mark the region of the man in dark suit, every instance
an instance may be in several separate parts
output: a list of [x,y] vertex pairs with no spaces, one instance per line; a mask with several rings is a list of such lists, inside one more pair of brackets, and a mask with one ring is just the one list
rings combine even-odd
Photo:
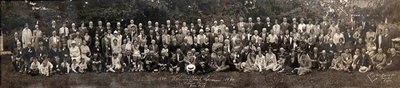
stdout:
[[100,38],[104,37],[105,35],[104,36],[105,29],[104,31],[105,28],[103,26],[102,21],[98,21],[98,25],[95,30],[96,30],[96,34],[99,34]]
[[24,63],[23,66],[20,67],[23,67],[23,72],[26,73],[27,73],[30,66],[30,64],[32,60],[32,59],[36,58],[36,54],[35,50],[29,41],[27,44],[27,47],[22,50],[23,58],[24,59],[22,59]]
[[261,32],[263,27],[264,27],[264,23],[260,21],[262,20],[260,19],[262,18],[258,17],[256,18],[256,22],[253,28],[253,30],[257,30],[257,31]]
[[[336,46],[333,42],[332,40],[328,40],[330,41],[328,43],[324,45],[324,50],[326,50],[328,55],[328,56],[333,57],[334,53],[338,52],[337,51]],[[333,58],[329,58],[327,61],[328,64],[327,64],[329,68],[331,65],[331,63]]]
[[364,73],[370,70],[371,70],[372,65],[370,59],[369,54],[368,56],[365,52],[367,51],[365,49],[361,49],[362,52],[357,52],[359,53],[357,57],[355,58],[354,59],[353,65],[352,63],[354,69],[357,70],[357,68],[359,72]]
[[98,73],[102,72],[104,69],[102,68],[105,68],[105,64],[103,64],[104,62],[104,58],[102,53],[103,51],[101,50],[103,50],[100,45],[100,42],[98,38],[97,37],[95,43],[94,47],[92,47],[91,51],[93,54],[92,66],[93,70],[97,72]]

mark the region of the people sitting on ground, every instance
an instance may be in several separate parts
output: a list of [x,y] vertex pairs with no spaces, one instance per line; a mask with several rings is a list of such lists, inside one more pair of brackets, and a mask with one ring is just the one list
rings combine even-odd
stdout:
[[372,64],[374,69],[379,70],[383,70],[387,64],[386,60],[387,61],[386,55],[383,51],[382,49],[378,49],[378,52],[373,56],[371,60],[372,60]]

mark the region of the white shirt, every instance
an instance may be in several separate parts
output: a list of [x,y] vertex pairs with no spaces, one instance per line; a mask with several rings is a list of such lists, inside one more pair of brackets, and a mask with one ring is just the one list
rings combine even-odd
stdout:
[[266,65],[273,64],[277,64],[276,55],[273,53],[266,53],[265,57],[265,61]]
[[304,23],[300,23],[297,28],[298,28],[298,32],[301,33],[303,33],[306,26]]
[[71,57],[79,57],[81,53],[80,49],[77,45],[74,47],[70,47],[70,51]]
[[69,32],[69,29],[66,27],[61,27],[59,33],[60,35],[63,34],[66,36],[68,36]]
[[213,32],[217,34],[219,30],[219,26],[216,25],[212,26],[212,28]]
[[269,38],[269,42],[272,43],[277,43],[278,39],[277,35],[271,34],[267,37]]
[[272,33],[275,34],[280,34],[281,33],[280,26],[279,24],[274,24],[276,25],[273,25]]
[[32,43],[33,35],[31,29],[27,28],[24,28],[22,32],[22,41],[23,47],[27,47],[25,44],[29,42]]
[[333,38],[334,45],[335,44],[341,43],[339,41],[340,38],[342,38],[344,43],[344,35],[341,33],[335,33],[332,38]]

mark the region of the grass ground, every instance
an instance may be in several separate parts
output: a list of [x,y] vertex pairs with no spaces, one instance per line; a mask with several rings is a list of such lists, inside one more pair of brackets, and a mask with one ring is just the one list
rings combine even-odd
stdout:
[[302,76],[281,74],[273,72],[261,72],[263,73],[255,72],[250,73],[236,72],[227,72],[211,73],[204,75],[197,75],[175,74],[173,75],[167,72],[153,73],[142,72],[136,73],[100,73],[102,74],[93,73],[60,75],[53,75],[49,77],[37,76],[32,76],[18,73],[12,71],[10,56],[4,55],[1,58],[1,88],[8,88],[30,87],[37,88],[55,88],[57,87],[62,88],[66,87],[77,88],[110,88],[108,87],[117,88],[125,87],[134,88],[168,88],[173,87],[177,88],[198,87],[204,87],[208,88],[212,87],[235,88],[268,88],[272,87],[285,88],[289,87],[294,88],[314,88],[337,87],[390,87],[400,87],[400,71],[380,72],[358,73],[357,72],[349,73],[329,70],[321,72],[315,71],[310,74]]

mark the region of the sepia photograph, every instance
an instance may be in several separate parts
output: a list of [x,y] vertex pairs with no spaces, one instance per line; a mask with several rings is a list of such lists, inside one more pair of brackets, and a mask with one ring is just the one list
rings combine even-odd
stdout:
[[0,0],[0,88],[400,88],[400,0]]

